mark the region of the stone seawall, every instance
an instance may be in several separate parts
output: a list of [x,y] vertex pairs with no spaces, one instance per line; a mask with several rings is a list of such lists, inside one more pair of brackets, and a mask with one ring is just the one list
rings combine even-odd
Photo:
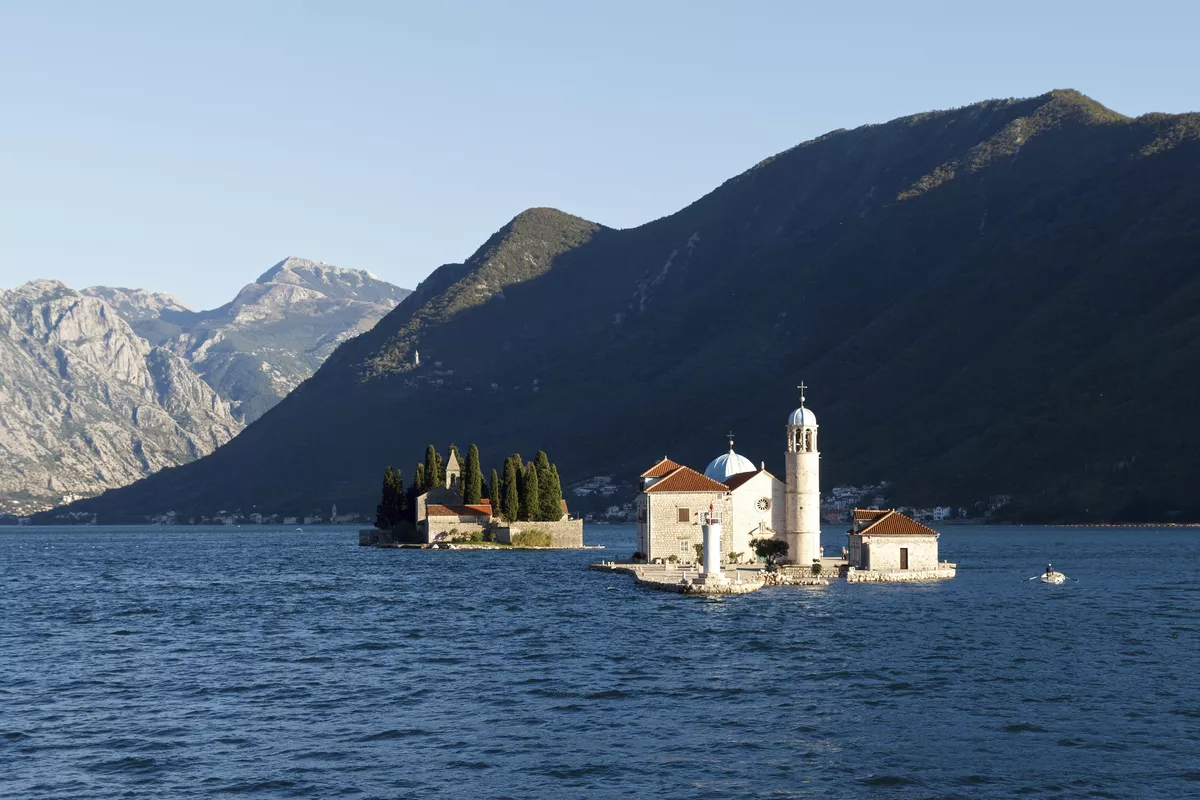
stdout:
[[502,543],[511,544],[513,536],[523,531],[541,530],[550,534],[552,538],[552,548],[583,548],[583,520],[569,519],[555,522],[536,522],[518,523],[508,526],[500,526],[493,529],[497,541]]
[[633,576],[637,584],[652,589],[683,594],[710,595],[746,594],[762,588],[764,584],[761,580],[756,578],[742,581],[731,580],[721,583],[699,583],[694,580],[699,576],[696,572],[663,565],[645,565],[623,564],[612,562],[600,562],[589,565],[590,570],[627,574]]
[[852,567],[847,570],[845,578],[849,583],[882,582],[904,582],[936,580],[954,578],[956,574],[956,564],[942,562],[937,569],[929,570],[906,570],[884,571],[857,570]]

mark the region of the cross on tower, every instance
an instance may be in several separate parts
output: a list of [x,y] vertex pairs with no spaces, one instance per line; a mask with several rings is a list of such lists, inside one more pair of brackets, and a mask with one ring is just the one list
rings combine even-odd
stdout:
[[805,400],[805,390],[809,387],[803,382],[796,387],[801,391],[800,400],[800,404],[803,409]]
[[731,432],[729,432],[728,435],[731,452],[733,450],[734,444],[734,438],[733,440],[734,434]]

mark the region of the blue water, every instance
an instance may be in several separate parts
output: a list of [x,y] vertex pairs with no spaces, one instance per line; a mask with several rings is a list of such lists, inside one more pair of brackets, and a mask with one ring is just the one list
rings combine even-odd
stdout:
[[[610,548],[592,552],[430,552],[360,548],[350,528],[301,533],[260,529],[0,529],[0,798],[257,797],[469,798],[666,797],[1200,797],[1200,532],[1184,530],[1118,529],[946,528],[942,556],[960,562],[959,578],[934,584],[783,587],[732,598],[702,599],[638,589],[628,577],[585,571],[588,561],[632,551],[632,528],[597,526],[586,537]],[[1080,582],[1059,588],[1024,582],[1048,561]],[[840,550],[842,535],[829,529],[825,549]]]

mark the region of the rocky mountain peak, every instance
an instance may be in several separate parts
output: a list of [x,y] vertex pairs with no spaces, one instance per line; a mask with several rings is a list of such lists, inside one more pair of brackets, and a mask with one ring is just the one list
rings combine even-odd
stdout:
[[164,312],[191,312],[190,308],[177,298],[167,293],[120,287],[94,286],[83,289],[81,293],[85,295],[99,298],[105,301],[127,320],[133,322],[161,317]]
[[82,294],[57,281],[39,280],[0,295],[0,497],[57,501],[63,493],[92,494],[126,484],[162,468],[182,464],[208,453],[234,436],[243,427],[230,414],[230,407],[178,357],[138,336],[126,319],[100,297]]

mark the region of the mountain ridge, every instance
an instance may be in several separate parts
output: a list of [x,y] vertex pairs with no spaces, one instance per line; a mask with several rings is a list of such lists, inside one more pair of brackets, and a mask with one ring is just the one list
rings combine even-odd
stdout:
[[[337,344],[370,327],[406,293],[366,272],[290,257],[271,267],[268,281],[247,284],[233,300],[214,310],[196,312],[168,293],[98,285],[77,291],[57,280],[39,279],[0,293],[0,304],[7,304],[0,334],[0,413],[7,418],[0,428],[0,451],[7,456],[7,469],[0,471],[0,501],[37,504],[67,496],[96,493],[202,456],[233,436],[318,367]],[[79,316],[73,337],[55,339],[56,325]],[[63,373],[64,365],[87,366],[85,374]],[[119,342],[111,352],[98,343]]]
[[[366,336],[340,346],[323,367],[245,434],[203,460],[82,506],[117,517],[151,514],[155,494],[197,513],[213,505],[299,511],[302,504],[370,509],[381,469],[432,441],[476,441],[495,460],[533,440],[554,453],[566,476],[611,475],[624,482],[665,451],[685,463],[707,462],[731,425],[754,462],[779,460],[780,428],[801,377],[813,387],[809,400],[822,419],[826,485],[891,480],[901,502],[967,505],[993,494],[1011,494],[1024,518],[1123,518],[1148,508],[1200,517],[1184,478],[1198,473],[1196,436],[1177,422],[1197,388],[1170,378],[1197,360],[1185,337],[1198,324],[1185,299],[1197,296],[1200,138],[1193,114],[1123,118],[1076,92],[1061,91],[1027,99],[994,100],[824,135],[764,159],[679,211],[632,229],[614,230],[555,211],[528,241],[512,241],[513,223],[500,229],[465,263],[440,267]],[[501,278],[521,276],[495,293],[467,291],[487,252],[498,248]],[[1118,364],[1137,381],[1104,386]],[[1158,349],[1162,337],[1180,342],[1177,353]],[[287,464],[288,481],[270,478]],[[1128,436],[1104,435],[1114,424]]]

